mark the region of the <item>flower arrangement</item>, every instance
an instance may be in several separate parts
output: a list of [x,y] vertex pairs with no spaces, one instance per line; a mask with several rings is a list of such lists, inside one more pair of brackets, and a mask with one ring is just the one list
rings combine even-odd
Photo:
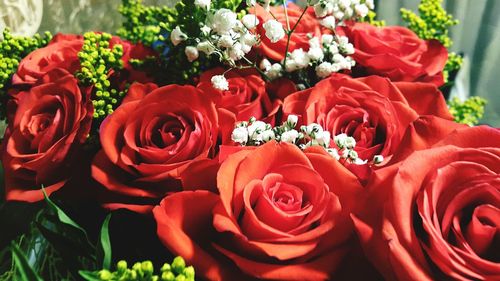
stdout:
[[117,35],[100,32],[19,37],[4,31],[0,47],[0,117],[6,125],[0,151],[3,172],[2,203],[0,214],[3,236],[0,240],[0,280],[152,280],[288,280],[496,280],[500,275],[499,238],[500,178],[500,130],[486,126],[476,126],[483,113],[484,100],[476,97],[464,102],[447,96],[463,57],[450,51],[449,27],[459,23],[441,7],[441,0],[422,0],[418,14],[402,8],[401,14],[409,27],[389,26],[377,18],[373,0],[309,0],[299,3],[265,0],[172,0],[165,6],[146,6],[136,0],[125,0],[119,9],[125,19]]

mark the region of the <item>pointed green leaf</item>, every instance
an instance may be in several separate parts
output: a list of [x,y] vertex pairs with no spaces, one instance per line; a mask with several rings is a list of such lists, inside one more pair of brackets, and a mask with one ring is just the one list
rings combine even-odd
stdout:
[[100,248],[102,255],[102,265],[103,269],[107,269],[109,270],[111,266],[112,256],[112,252],[110,239],[109,234],[109,223],[111,218],[111,214],[109,214],[104,221],[102,227],[101,226],[100,239],[100,244],[101,248]]
[[21,280],[25,280],[42,281],[44,280],[33,270],[29,264],[27,259],[16,244],[12,242],[10,247],[12,251],[14,262],[17,270],[21,276]]
[[81,277],[85,280],[90,281],[100,281],[102,280],[98,277],[97,273],[88,271],[80,270],[79,273]]

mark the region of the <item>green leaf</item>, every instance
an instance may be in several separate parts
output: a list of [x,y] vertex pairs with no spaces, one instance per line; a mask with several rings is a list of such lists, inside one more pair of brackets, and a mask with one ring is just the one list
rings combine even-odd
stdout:
[[102,280],[98,277],[97,273],[89,271],[80,270],[79,273],[79,274],[84,280],[91,281],[100,281]]
[[109,270],[111,266],[112,258],[112,252],[110,239],[109,232],[109,223],[111,218],[111,214],[109,214],[104,221],[102,227],[101,226],[100,239],[100,253],[102,253],[102,267]]
[[43,279],[33,270],[29,264],[27,259],[16,244],[12,242],[10,247],[12,251],[14,262],[17,270],[20,274],[21,276],[21,280],[38,281],[43,281]]
[[42,191],[44,195],[46,203],[47,202],[49,206],[49,207],[55,211],[60,221],[64,223],[72,226],[82,231],[85,235],[87,238],[87,234],[85,230],[68,216],[67,216],[65,212],[56,205],[47,195],[44,188],[42,186]]

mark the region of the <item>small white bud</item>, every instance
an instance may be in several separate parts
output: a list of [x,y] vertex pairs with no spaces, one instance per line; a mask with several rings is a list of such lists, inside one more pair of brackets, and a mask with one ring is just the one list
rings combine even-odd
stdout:
[[364,165],[368,163],[368,161],[367,160],[363,160],[359,158],[355,158],[357,159],[353,159],[353,164],[358,165]]
[[346,139],[349,137],[345,134],[339,134],[334,137],[334,141],[337,146],[341,149],[345,147],[346,145],[345,146]]
[[211,80],[212,85],[215,89],[224,91],[229,89],[229,85],[227,80],[226,79],[223,75],[216,75],[212,77]]
[[249,126],[248,127],[248,131],[250,139],[256,141],[263,141],[263,138],[262,134],[265,130],[266,131],[267,124],[261,121],[255,121]]
[[347,147],[349,149],[353,149],[356,145],[356,140],[352,137],[348,137],[346,138],[345,139],[345,147]]
[[305,133],[313,138],[314,138],[315,134],[319,134],[323,133],[323,129],[321,125],[315,123],[311,123],[305,127]]
[[237,42],[230,48],[229,49],[229,55],[232,60],[236,61],[241,59],[245,54],[242,49],[242,47],[241,43]]
[[268,39],[273,43],[275,43],[285,37],[285,32],[281,23],[273,19],[267,21],[267,22],[263,24],[263,28],[264,28],[266,32],[265,34]]
[[320,48],[321,46],[319,37],[314,37],[309,40],[309,44],[310,48]]
[[381,155],[375,155],[373,159],[374,164],[376,165],[380,164],[384,161],[384,157]]
[[334,158],[338,161],[341,157],[340,156],[337,149],[331,148],[326,149],[326,151]]
[[293,128],[297,125],[298,121],[298,117],[299,116],[295,115],[292,114],[288,116],[287,121],[288,125],[292,128]]
[[282,142],[291,143],[295,143],[299,136],[299,132],[293,129],[292,130],[283,132],[281,136],[281,140]]
[[307,53],[302,50],[304,49],[300,48],[299,49],[295,49],[291,54],[291,59],[296,63],[296,67],[299,69],[305,68],[309,65],[310,61],[310,59]]
[[185,49],[185,53],[187,58],[189,62],[192,62],[199,58],[199,53],[197,48],[193,46],[187,46]]
[[264,142],[268,142],[274,139],[275,139],[275,134],[273,130],[267,130],[262,133],[262,139]]
[[328,12],[331,5],[330,3],[325,4],[325,3],[320,2],[314,5],[314,10],[317,18],[322,18],[328,15]]
[[256,5],[256,0],[246,0],[246,3],[248,7],[252,7]]
[[181,31],[180,27],[178,26],[176,26],[172,31],[170,37],[171,40],[174,45],[175,46],[176,46],[183,41],[187,39],[187,35]]

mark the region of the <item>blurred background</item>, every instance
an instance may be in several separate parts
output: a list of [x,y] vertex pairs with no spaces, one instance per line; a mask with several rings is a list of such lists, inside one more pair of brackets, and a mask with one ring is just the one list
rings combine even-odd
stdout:
[[[459,20],[460,24],[452,29],[451,36],[454,41],[452,51],[465,54],[465,61],[454,88],[451,94],[463,98],[472,95],[480,96],[488,100],[484,117],[481,123],[500,128],[500,4],[500,0],[445,0],[444,4],[447,10]],[[10,27],[19,34],[31,35],[38,31],[42,32],[47,30],[53,33],[61,32],[66,33],[82,33],[89,30],[115,32],[121,24],[121,18],[117,8],[122,0],[0,0],[0,31],[6,26]],[[375,0],[379,19],[385,20],[388,25],[402,25],[399,9],[403,7],[416,11],[420,0]],[[145,0],[145,4],[165,4],[175,0]]]

